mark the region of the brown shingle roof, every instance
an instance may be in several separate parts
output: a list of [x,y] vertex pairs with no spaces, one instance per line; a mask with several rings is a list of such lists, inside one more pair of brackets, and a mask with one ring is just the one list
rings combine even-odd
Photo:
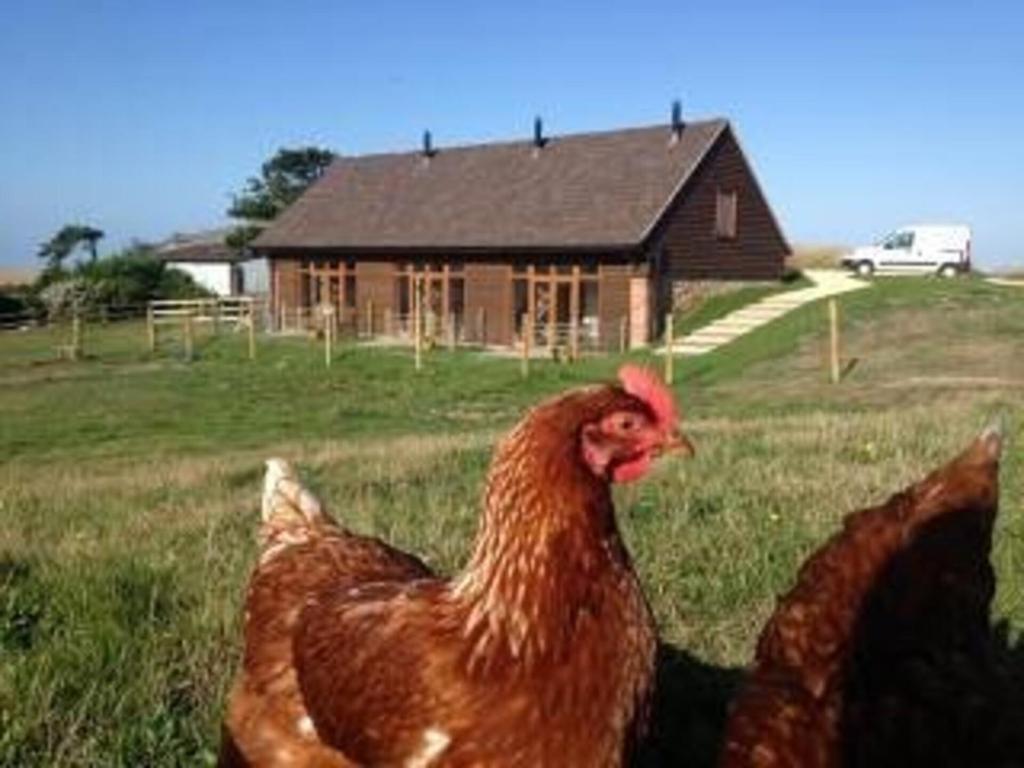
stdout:
[[236,249],[225,244],[225,237],[230,231],[228,227],[200,232],[176,234],[154,248],[154,253],[157,258],[166,262],[235,262],[244,260],[244,256]]
[[640,243],[682,185],[728,125],[723,119],[688,123],[675,143],[668,125],[553,137],[538,151],[530,140],[440,149],[428,162],[420,152],[338,158],[318,182],[256,239],[254,248],[513,248],[634,246]]

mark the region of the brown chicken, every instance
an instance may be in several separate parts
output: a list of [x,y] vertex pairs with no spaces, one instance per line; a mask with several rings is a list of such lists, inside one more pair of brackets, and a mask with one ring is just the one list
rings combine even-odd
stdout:
[[1015,662],[1004,638],[990,627],[989,608],[995,584],[989,556],[998,501],[998,468],[1002,442],[997,431],[989,429],[955,460],[880,506],[850,515],[843,529],[803,565],[794,588],[784,597],[759,638],[754,669],[731,711],[720,765],[732,768],[742,766],[1007,766],[1024,764],[1024,714],[1019,660]]
[[487,480],[481,528],[468,566],[453,580],[438,579],[423,563],[380,542],[350,533],[333,522],[282,461],[270,461],[266,482],[262,551],[246,598],[244,664],[229,701],[220,765],[285,766],[620,766],[643,729],[657,645],[651,616],[616,526],[609,484],[641,478],[657,455],[675,448],[693,450],[679,431],[673,396],[649,371],[628,365],[620,373],[620,383],[573,391],[535,407],[498,446]]

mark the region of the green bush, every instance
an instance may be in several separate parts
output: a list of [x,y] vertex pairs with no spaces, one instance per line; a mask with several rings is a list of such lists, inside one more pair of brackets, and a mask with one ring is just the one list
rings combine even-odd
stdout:
[[26,302],[19,296],[15,295],[9,295],[0,288],[0,315],[18,314],[26,310],[27,306]]
[[136,305],[155,299],[177,299],[198,298],[211,295],[186,273],[169,267],[156,258],[146,246],[134,246],[119,253],[91,262],[79,264],[71,271],[44,271],[34,287],[35,295],[51,316],[66,314],[74,309],[83,310],[105,305],[115,306]]

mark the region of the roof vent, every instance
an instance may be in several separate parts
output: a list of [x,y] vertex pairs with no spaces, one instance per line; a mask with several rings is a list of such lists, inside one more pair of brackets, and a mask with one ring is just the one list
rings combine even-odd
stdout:
[[423,134],[423,145],[422,152],[424,159],[428,161],[436,154],[436,150],[433,145],[431,132],[427,129]]
[[682,109],[681,100],[673,100],[671,114],[671,124],[672,136],[671,141],[673,144],[679,141],[683,132],[684,124],[682,117]]
[[546,144],[548,140],[543,133],[543,124],[540,116],[536,116],[534,120],[533,133],[534,154],[536,155]]

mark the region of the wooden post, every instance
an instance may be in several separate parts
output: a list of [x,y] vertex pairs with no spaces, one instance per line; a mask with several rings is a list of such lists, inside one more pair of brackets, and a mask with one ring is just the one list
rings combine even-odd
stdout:
[[372,299],[368,299],[366,306],[366,333],[367,337],[372,339],[374,335],[374,324],[373,303]]
[[628,318],[624,316],[620,318],[619,327],[619,350],[620,354],[624,354],[627,350],[628,330]]
[[670,385],[673,383],[674,374],[673,365],[674,361],[673,346],[674,339],[673,318],[672,313],[667,313],[665,317],[665,382]]
[[157,345],[157,334],[153,307],[150,305],[147,309],[147,328],[149,348],[151,353],[155,353]]
[[532,316],[527,312],[522,315],[521,325],[522,329],[521,362],[521,374],[523,378],[527,378],[529,373],[529,362],[533,332]]
[[279,319],[279,331],[283,333],[287,328],[287,303],[282,300],[279,306],[279,310],[280,314]]
[[256,356],[255,327],[255,318],[254,307],[252,303],[250,303],[248,309],[248,354],[250,360],[255,360]]
[[183,327],[184,343],[185,359],[192,362],[193,356],[193,330],[192,311],[188,310],[183,319]]
[[833,298],[830,298],[828,306],[829,310],[830,336],[830,377],[831,383],[835,384],[840,381],[839,324],[838,302]]
[[574,362],[578,360],[580,352],[579,347],[579,326],[578,319],[573,315],[570,324],[569,352],[570,360]]
[[418,372],[422,367],[422,283],[417,277],[413,277],[413,323],[414,357],[415,368]]
[[484,306],[480,306],[478,309],[478,340],[481,346],[485,346],[487,341],[486,330],[486,311]]
[[394,337],[394,332],[392,312],[390,308],[384,308],[384,333],[386,337]]
[[325,307],[324,312],[324,332],[325,354],[325,364],[327,368],[331,368],[332,358],[333,330],[333,318],[334,312],[333,307]]
[[80,356],[82,348],[82,337],[81,318],[79,312],[75,310],[72,320],[72,338],[70,356],[72,361],[77,361]]
[[221,314],[221,305],[219,299],[216,299],[211,301],[212,309],[212,319],[213,331],[215,335],[219,335]]
[[450,351],[454,351],[456,347],[456,316],[454,312],[448,314],[446,333],[447,346]]

